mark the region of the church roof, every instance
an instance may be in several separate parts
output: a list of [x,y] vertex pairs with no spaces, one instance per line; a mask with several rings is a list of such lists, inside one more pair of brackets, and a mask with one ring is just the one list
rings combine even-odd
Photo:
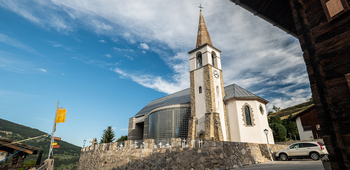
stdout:
[[213,46],[210,38],[209,33],[206,26],[203,15],[202,14],[202,10],[200,10],[200,15],[198,29],[197,37],[196,48],[202,45],[207,43],[212,46]]
[[[135,115],[134,117],[140,117],[148,113],[152,110],[159,107],[176,104],[183,104],[190,103],[191,99],[190,98],[190,88],[188,88],[181,91],[170,94],[164,97],[154,100],[150,102]],[[235,98],[236,99],[255,99],[260,101],[266,104],[268,103],[268,101],[239,86],[235,84],[234,84],[229,85],[224,87],[225,93],[226,94],[223,100],[227,100]]]

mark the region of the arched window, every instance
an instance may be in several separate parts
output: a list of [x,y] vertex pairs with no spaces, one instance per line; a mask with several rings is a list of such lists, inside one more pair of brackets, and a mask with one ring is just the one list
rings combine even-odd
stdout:
[[212,56],[212,66],[216,66],[215,65],[214,58],[215,60],[213,53]]
[[199,86],[199,93],[202,93],[202,88],[203,87]]
[[202,66],[202,54],[201,53],[197,55],[197,68],[203,67]]
[[216,67],[215,63],[216,64],[215,62],[216,54],[213,50],[212,52],[212,56],[211,54],[212,62],[212,66]]
[[216,86],[216,91],[218,98],[219,96],[220,92],[219,94],[219,88],[220,87]]
[[242,115],[244,123],[244,124],[246,127],[250,127],[255,125],[254,120],[255,122],[253,111],[251,107],[248,103],[245,103],[242,108]]
[[245,111],[246,125],[251,126],[252,124],[250,110],[249,106],[246,105],[244,109]]

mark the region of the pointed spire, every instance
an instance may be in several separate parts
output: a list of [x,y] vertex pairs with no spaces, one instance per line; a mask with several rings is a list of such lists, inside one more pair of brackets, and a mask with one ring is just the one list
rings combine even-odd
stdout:
[[206,26],[203,15],[202,14],[202,10],[200,10],[199,24],[198,29],[197,39],[196,48],[206,43],[210,44],[211,46],[212,44],[212,43]]

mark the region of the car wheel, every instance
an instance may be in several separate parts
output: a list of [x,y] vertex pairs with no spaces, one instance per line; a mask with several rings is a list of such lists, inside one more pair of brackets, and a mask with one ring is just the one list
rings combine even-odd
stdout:
[[280,153],[280,160],[285,161],[289,160],[288,159],[288,156],[286,154],[282,153],[281,155]]
[[318,153],[317,153],[314,152],[310,154],[311,159],[316,161],[317,159],[318,161],[320,157]]

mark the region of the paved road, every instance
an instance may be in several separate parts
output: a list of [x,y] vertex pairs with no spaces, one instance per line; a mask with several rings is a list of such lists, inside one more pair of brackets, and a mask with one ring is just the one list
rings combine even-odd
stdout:
[[298,159],[300,160],[284,161],[277,161],[262,163],[260,164],[250,165],[234,169],[251,170],[296,170],[322,170],[324,169],[321,161],[313,161],[309,159]]

